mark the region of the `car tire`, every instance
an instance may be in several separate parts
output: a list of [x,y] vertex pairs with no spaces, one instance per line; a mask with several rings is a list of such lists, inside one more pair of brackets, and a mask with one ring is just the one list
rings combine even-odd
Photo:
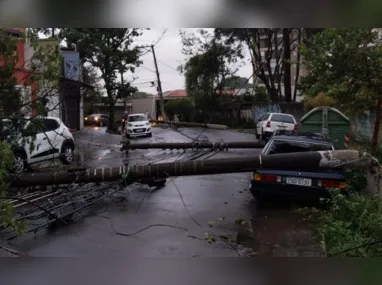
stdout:
[[261,133],[259,137],[259,138],[262,142],[265,138],[264,137],[264,133],[262,128]]
[[20,174],[26,171],[27,168],[26,157],[23,153],[19,152],[15,152],[17,153],[14,153],[14,162],[12,171],[16,174]]
[[150,134],[147,134],[147,137],[152,137],[152,133],[148,133]]
[[74,159],[74,155],[73,150],[74,152],[74,147],[69,144],[66,144],[62,146],[61,152],[60,159],[63,164],[68,165],[72,164],[72,163]]

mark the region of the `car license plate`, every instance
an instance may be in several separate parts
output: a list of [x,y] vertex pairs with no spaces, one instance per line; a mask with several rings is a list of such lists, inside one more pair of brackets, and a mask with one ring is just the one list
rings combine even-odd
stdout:
[[144,132],[144,129],[137,129],[134,131],[139,132]]
[[311,186],[312,182],[312,180],[310,179],[303,178],[287,177],[286,182],[288,184],[303,186]]

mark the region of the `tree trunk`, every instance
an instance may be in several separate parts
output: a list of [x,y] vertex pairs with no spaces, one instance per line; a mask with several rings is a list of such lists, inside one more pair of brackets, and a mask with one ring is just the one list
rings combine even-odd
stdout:
[[301,45],[301,41],[302,35],[301,37],[302,31],[301,27],[299,30],[298,28],[298,39],[297,52],[296,67],[296,71],[294,85],[293,102],[296,102],[297,93],[297,89],[300,75],[300,71],[301,55],[301,51],[300,47]]
[[109,124],[108,129],[111,131],[116,132],[117,130],[116,131],[115,120],[115,112],[114,103],[113,105],[109,105]]
[[377,104],[376,112],[376,116],[375,121],[373,134],[371,146],[371,153],[372,155],[376,155],[377,148],[378,144],[378,139],[380,126],[381,120],[381,113],[382,99],[378,99]]
[[284,77],[284,96],[285,102],[291,102],[292,100],[291,87],[291,63],[290,61],[291,57],[290,36],[290,29],[288,28],[284,28],[283,31],[283,35],[284,53],[283,57]]

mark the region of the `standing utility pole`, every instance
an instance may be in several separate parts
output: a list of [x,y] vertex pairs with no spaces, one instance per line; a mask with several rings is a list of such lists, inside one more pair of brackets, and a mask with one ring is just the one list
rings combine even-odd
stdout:
[[156,71],[158,84],[158,91],[160,99],[160,107],[161,113],[163,120],[163,121],[167,122],[166,117],[164,110],[164,106],[163,97],[162,89],[159,72],[156,57],[154,47],[154,45],[151,45],[152,52],[153,54]]

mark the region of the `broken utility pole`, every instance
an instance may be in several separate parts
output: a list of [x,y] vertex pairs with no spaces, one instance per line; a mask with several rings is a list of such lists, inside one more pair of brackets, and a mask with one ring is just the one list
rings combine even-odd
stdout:
[[164,103],[162,87],[160,79],[159,71],[157,61],[155,52],[154,45],[151,45],[151,49],[153,54],[154,61],[156,72],[158,84],[158,92],[160,100],[160,108],[162,117],[165,122],[166,120],[166,115],[164,109]]
[[214,124],[193,123],[188,122],[184,122],[166,121],[154,120],[150,120],[151,123],[163,124],[167,124],[172,125],[179,127],[197,127],[215,129],[221,129],[225,130],[229,128],[228,127],[224,125]]
[[211,149],[209,148],[220,150],[225,150],[239,148],[243,149],[262,148],[267,144],[263,141],[241,142],[201,142],[195,141],[197,142],[192,142],[156,143],[127,143],[125,147],[131,150],[140,149],[197,149],[195,150],[202,149]]
[[314,171],[323,168],[349,167],[355,164],[358,165],[369,162],[357,150],[339,150],[337,151],[325,151],[298,153],[277,154],[244,158],[205,160],[183,161],[157,164],[138,165],[130,167],[105,168],[99,169],[92,169],[75,172],[70,172],[64,171],[52,173],[42,173],[25,175],[18,177],[9,177],[5,180],[15,187],[28,187],[38,185],[55,185],[75,183],[83,183],[120,180],[133,183],[141,179],[154,178],[164,178],[175,176],[203,175],[229,173],[248,172],[263,168],[265,169]]

